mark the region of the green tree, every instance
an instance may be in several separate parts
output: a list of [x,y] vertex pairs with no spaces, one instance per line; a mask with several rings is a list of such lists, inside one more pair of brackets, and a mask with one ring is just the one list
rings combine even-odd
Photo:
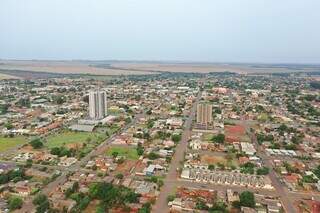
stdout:
[[32,203],[35,205],[39,205],[44,202],[47,201],[47,196],[43,194],[39,194],[33,199]]
[[124,175],[120,173],[118,173],[115,177],[118,179],[123,179]]
[[181,139],[181,134],[173,134],[171,137],[172,141],[175,141],[173,142],[178,143]]
[[38,149],[43,147],[43,143],[40,138],[35,138],[37,139],[34,139],[30,141],[30,145],[35,149]]
[[211,164],[208,166],[208,169],[212,171],[213,170],[215,169],[215,165]]
[[112,153],[113,158],[116,158],[119,154],[119,153],[115,151],[113,152]]
[[148,154],[148,158],[151,160],[155,160],[155,159],[159,158],[159,155],[153,152],[152,152]]
[[211,139],[213,142],[223,144],[225,141],[225,135],[221,133],[217,135],[212,137],[212,139]]
[[21,198],[17,197],[11,197],[9,200],[9,208],[11,211],[16,209],[20,209],[22,207],[23,201]]
[[9,122],[4,125],[6,129],[7,128],[9,130],[13,129],[13,125]]
[[269,168],[267,167],[261,167],[263,168],[258,168],[256,172],[258,176],[259,175],[265,175],[269,174]]
[[248,191],[245,191],[240,194],[240,202],[241,206],[254,208],[255,206],[255,201],[254,194],[252,192]]

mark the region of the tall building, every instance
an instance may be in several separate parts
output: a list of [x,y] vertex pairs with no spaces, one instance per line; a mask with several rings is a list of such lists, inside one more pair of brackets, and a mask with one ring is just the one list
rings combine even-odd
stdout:
[[89,116],[91,119],[98,120],[105,118],[107,113],[107,98],[106,93],[105,91],[95,90],[89,92]]
[[212,124],[212,105],[207,103],[201,103],[197,105],[197,124],[208,126],[208,125]]

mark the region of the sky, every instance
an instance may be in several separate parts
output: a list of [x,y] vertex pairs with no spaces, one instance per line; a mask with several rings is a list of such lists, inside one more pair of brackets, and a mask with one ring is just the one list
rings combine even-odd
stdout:
[[320,63],[320,0],[314,0],[0,0],[0,59],[23,59],[70,60],[74,59],[93,60],[154,60],[187,61],[220,62],[284,63]]

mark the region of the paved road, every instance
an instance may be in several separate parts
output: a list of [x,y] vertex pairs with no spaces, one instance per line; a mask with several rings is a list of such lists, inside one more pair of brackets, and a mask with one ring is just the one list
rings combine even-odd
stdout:
[[[104,142],[102,143],[79,161],[76,163],[65,169],[60,176],[55,179],[57,180],[55,180],[42,189],[41,193],[42,193],[48,196],[55,190],[56,190],[59,185],[61,185],[67,181],[67,176],[70,170],[71,171],[78,171],[82,168],[80,167],[92,158],[92,157],[96,156],[105,152],[109,145],[118,134],[120,134],[125,131],[132,126],[134,126],[139,118],[143,117],[146,114],[142,113],[144,114],[140,114],[136,115],[134,119],[128,124],[123,128],[121,130],[119,133],[115,133]],[[20,213],[28,213],[35,212],[35,207],[32,203],[32,202],[31,198],[28,198],[24,203],[21,209],[20,209],[15,212]]]
[[169,212],[170,210],[167,204],[167,196],[172,193],[172,190],[177,186],[177,182],[176,180],[178,176],[179,175],[177,170],[180,166],[180,161],[181,163],[184,159],[184,153],[186,150],[188,145],[188,141],[191,135],[191,133],[190,129],[195,116],[196,105],[200,99],[200,94],[202,93],[199,93],[197,98],[195,102],[193,104],[191,108],[190,114],[184,125],[184,132],[182,133],[182,137],[180,142],[177,146],[175,150],[175,153],[171,161],[168,172],[164,181],[164,185],[161,189],[160,194],[156,201],[155,205],[153,205],[152,212],[157,213],[162,213]]
[[265,166],[266,166],[270,169],[269,176],[270,180],[272,181],[272,185],[273,185],[275,189],[277,194],[280,198],[282,202],[285,212],[295,213],[298,210],[294,207],[293,202],[293,200],[290,201],[289,196],[289,194],[285,186],[281,183],[274,170],[273,169],[273,165],[272,163],[264,153],[261,146],[258,143],[255,134],[250,133],[250,136],[252,141],[255,145],[257,150],[257,154],[262,160]]

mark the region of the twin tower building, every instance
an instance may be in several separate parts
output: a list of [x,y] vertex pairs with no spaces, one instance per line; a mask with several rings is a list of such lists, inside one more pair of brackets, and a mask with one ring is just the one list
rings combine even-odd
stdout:
[[[89,92],[89,115],[90,119],[95,120],[100,120],[105,118],[107,114],[107,96],[105,91],[97,90],[93,90]],[[197,105],[197,125],[202,127],[203,128],[207,128],[211,126],[213,122],[212,113],[212,105],[207,103],[201,103]]]
[[107,114],[107,96],[105,91],[97,90],[93,90],[89,92],[89,115],[90,119],[95,120],[100,120],[105,118]]

